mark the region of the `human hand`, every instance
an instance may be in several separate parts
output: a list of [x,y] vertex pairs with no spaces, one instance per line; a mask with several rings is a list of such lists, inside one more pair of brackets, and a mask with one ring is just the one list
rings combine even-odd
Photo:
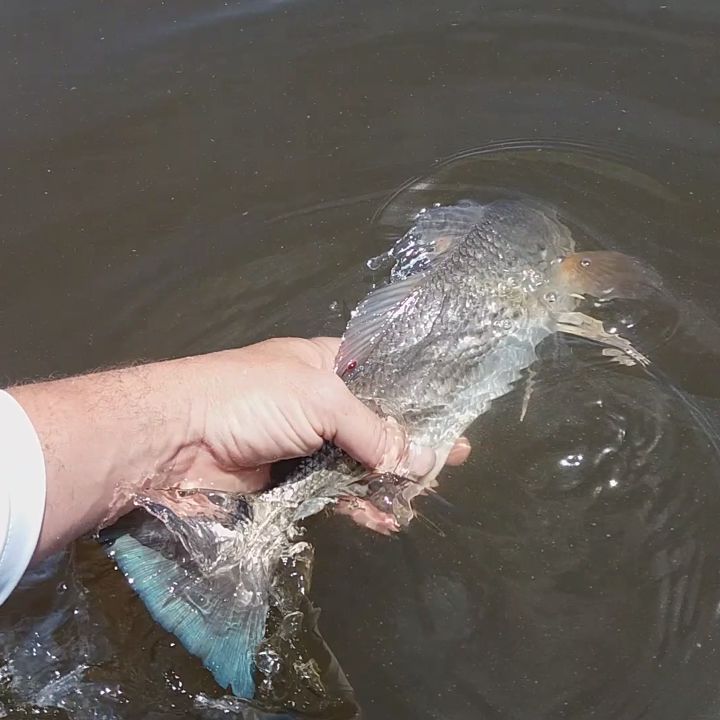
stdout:
[[[184,371],[193,394],[192,416],[197,429],[189,444],[184,463],[175,468],[174,476],[182,474],[181,486],[239,490],[251,493],[268,485],[272,462],[311,455],[329,440],[371,470],[421,478],[433,469],[436,459],[433,449],[419,447],[410,441],[396,422],[379,417],[354,396],[333,370],[339,340],[331,338],[301,339],[283,337],[240,348],[187,359]],[[339,509],[360,523],[382,531],[388,529],[387,518],[364,502],[340,503]],[[466,461],[470,451],[469,442],[461,437],[445,462],[456,465]]]
[[[58,550],[86,532],[108,525],[132,508],[139,495],[189,488],[252,492],[268,486],[271,465],[278,460],[308,456],[329,440],[370,469],[421,478],[434,468],[437,460],[434,450],[410,443],[397,423],[380,418],[355,397],[332,370],[339,341],[326,338],[307,340],[289,338],[266,341],[244,348],[18,386],[8,389],[31,420],[42,447],[46,474],[45,511],[35,561]],[[385,532],[394,529],[389,517],[367,504],[354,502],[338,508],[361,523]],[[455,465],[467,458],[470,446],[461,438],[446,461]]]

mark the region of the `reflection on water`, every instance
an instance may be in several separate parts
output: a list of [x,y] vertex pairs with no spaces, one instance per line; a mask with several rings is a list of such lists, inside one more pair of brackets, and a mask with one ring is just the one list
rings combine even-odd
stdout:
[[[600,367],[589,369],[567,359],[541,373],[524,422],[518,423],[522,396],[508,397],[478,423],[474,477],[447,477],[442,492],[450,507],[439,507],[429,499],[424,509],[437,528],[417,523],[403,541],[382,546],[376,540],[353,534],[336,521],[321,530],[315,581],[318,598],[331,595],[345,614],[322,617],[321,630],[343,664],[359,695],[374,698],[373,716],[465,718],[476,712],[487,718],[666,718],[689,717],[705,708],[718,678],[716,611],[719,598],[718,455],[678,397],[642,380]],[[336,581],[347,568],[368,591],[359,596],[349,584]],[[340,535],[340,550],[325,557],[321,552]],[[379,679],[392,691],[382,693],[364,684]],[[370,677],[364,669],[370,662],[378,666]]]
[[[310,528],[316,551],[313,593],[320,631],[368,720],[391,718],[695,720],[720,716],[720,669],[717,665],[720,542],[717,431],[720,409],[717,273],[718,83],[720,13],[715,2],[504,3],[329,3],[325,2],[125,4],[27,4],[12,0],[3,5],[0,32],[6,52],[0,75],[5,94],[0,181],[0,316],[6,339],[0,370],[7,380],[236,345],[276,334],[339,333],[350,308],[381,275],[363,263],[385,251],[417,210],[437,202],[522,195],[556,206],[582,246],[618,249],[649,261],[667,281],[662,300],[646,304],[609,304],[602,311],[656,363],[651,375],[607,363],[590,345],[563,339],[547,343],[534,377],[526,417],[519,422],[525,386],[502,400],[472,428],[473,458],[464,468],[445,471],[440,497],[423,500],[422,517],[398,540],[370,536],[337,517],[317,518]],[[59,718],[143,718],[259,716],[220,693],[207,672],[152,622],[129,587],[90,540],[29,576],[1,614],[2,707]]]
[[[74,571],[73,563],[67,553],[62,553],[26,574],[19,590],[20,601],[14,597],[3,610],[3,620],[13,630],[9,636],[6,632],[3,644],[3,708],[6,712],[16,704],[18,698],[27,698],[31,704],[44,709],[43,715],[53,717],[71,716],[103,719],[116,717],[115,709],[124,702],[123,689],[111,673],[98,672],[94,669],[111,658],[112,653],[106,640],[107,625],[103,617],[90,612],[87,589]],[[35,598],[30,609],[22,596]]]

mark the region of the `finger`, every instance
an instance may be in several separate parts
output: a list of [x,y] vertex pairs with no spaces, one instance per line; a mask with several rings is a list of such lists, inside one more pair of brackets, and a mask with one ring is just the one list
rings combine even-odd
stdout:
[[349,517],[360,526],[365,527],[383,535],[389,535],[396,532],[400,529],[398,522],[392,515],[383,512],[366,499],[340,499],[335,506],[337,513]]
[[354,396],[344,385],[340,384],[338,396],[332,406],[334,413],[334,425],[332,435],[329,439],[362,464],[378,472],[390,472],[415,479],[423,478],[434,469],[437,459],[435,450],[412,443],[397,422],[391,418],[381,418]]
[[456,441],[447,458],[446,465],[455,466],[463,464],[468,458],[471,452],[471,445],[466,437],[461,437]]
[[194,468],[178,485],[184,489],[189,489],[193,488],[207,490],[215,490],[221,492],[234,492],[251,493],[259,491],[267,487],[270,483],[270,465],[262,465],[255,468],[241,469],[234,471],[223,470],[216,467],[204,469]]
[[320,367],[324,369],[333,370],[341,341],[341,338],[329,337],[315,337],[310,341],[320,350]]

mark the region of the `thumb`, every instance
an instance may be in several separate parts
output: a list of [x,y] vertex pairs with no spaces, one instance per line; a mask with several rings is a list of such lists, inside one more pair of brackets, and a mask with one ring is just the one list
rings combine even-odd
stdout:
[[410,440],[398,422],[392,418],[381,418],[351,393],[343,383],[340,400],[334,405],[334,437],[330,439],[339,447],[365,466],[380,473],[391,473],[415,479],[423,478],[433,470],[437,461],[436,452],[431,448],[419,445]]

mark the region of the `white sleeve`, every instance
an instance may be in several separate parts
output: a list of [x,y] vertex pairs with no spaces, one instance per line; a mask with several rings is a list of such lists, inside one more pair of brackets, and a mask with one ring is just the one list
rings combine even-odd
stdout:
[[20,581],[28,566],[38,542],[45,508],[46,478],[43,450],[36,432],[29,418],[19,403],[7,392],[0,390],[0,605],[4,602]]

